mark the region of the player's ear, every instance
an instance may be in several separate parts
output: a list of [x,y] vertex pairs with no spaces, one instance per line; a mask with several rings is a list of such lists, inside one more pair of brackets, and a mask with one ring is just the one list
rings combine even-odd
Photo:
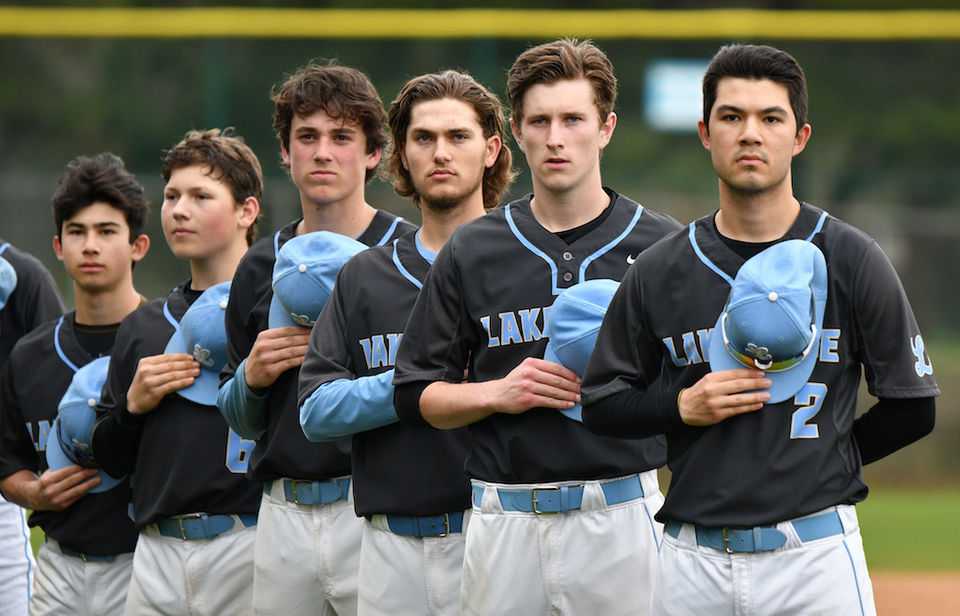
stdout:
[[238,220],[238,225],[245,230],[252,226],[255,223],[260,212],[260,204],[256,197],[250,196],[237,205],[236,212]]
[[52,238],[52,247],[54,252],[56,256],[59,261],[63,261],[63,251],[62,246],[61,239],[59,234],[55,234]]
[[522,135],[520,127],[519,122],[516,116],[512,115],[511,114],[509,123],[510,125],[511,133],[521,152],[524,152],[524,148],[522,140]]
[[709,129],[703,120],[699,120],[697,124],[698,135],[703,146],[706,150],[710,151],[710,142]]
[[600,130],[600,148],[603,149],[607,146],[612,138],[617,122],[617,116],[615,112],[611,111],[605,120],[601,123]]
[[502,140],[500,136],[495,134],[486,139],[486,154],[484,164],[486,168],[491,168],[495,164],[503,146]]
[[139,234],[131,243],[131,258],[133,262],[139,262],[145,257],[149,250],[150,246],[150,239],[148,235],[144,234]]
[[375,169],[379,163],[381,159],[382,155],[382,148],[377,147],[373,152],[367,154],[367,159],[366,168],[369,170]]
[[290,157],[288,149],[281,142],[280,147],[280,154],[281,158],[282,166],[289,170],[290,166]]
[[795,156],[801,153],[805,148],[812,134],[812,127],[809,123],[805,123],[796,134],[795,138],[795,142],[793,150],[793,155]]

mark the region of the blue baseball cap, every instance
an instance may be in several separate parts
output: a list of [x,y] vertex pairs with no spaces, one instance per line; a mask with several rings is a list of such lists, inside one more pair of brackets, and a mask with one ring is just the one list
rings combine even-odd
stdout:
[[216,406],[219,384],[219,375],[227,361],[227,345],[225,325],[225,317],[231,282],[224,282],[208,288],[197,298],[180,320],[179,327],[168,341],[164,353],[185,353],[191,355],[199,364],[200,372],[193,384],[177,392],[180,396],[203,405]]
[[709,358],[712,371],[751,368],[762,370],[771,382],[769,403],[781,402],[793,396],[808,380],[816,364],[827,296],[828,280],[825,256],[815,244],[802,240],[789,240],[775,244],[746,261],[737,273],[726,304],[716,323],[710,338]]
[[[75,374],[66,392],[59,403],[58,414],[51,428],[47,442],[46,455],[49,468],[55,470],[75,465],[87,468],[97,468],[93,455],[91,442],[96,421],[95,408],[100,399],[102,389],[106,381],[110,357],[100,357],[79,369]],[[99,473],[100,483],[89,491],[95,493],[107,491],[122,482],[123,478],[115,479],[101,469]]]
[[[596,344],[597,336],[607,309],[619,286],[616,281],[607,279],[594,279],[577,284],[563,290],[554,302],[545,320],[544,335],[549,338],[544,355],[544,360],[560,364],[583,378],[590,357]],[[573,419],[582,422],[582,409],[580,404],[560,412]]]
[[271,301],[268,319],[268,328],[297,326],[312,327],[330,296],[338,273],[344,264],[354,255],[368,248],[364,244],[343,235],[326,231],[318,231],[295,237],[286,242],[278,252],[273,272],[273,297]]
[[10,296],[16,288],[18,282],[18,278],[14,267],[4,258],[0,257],[0,309],[4,308]]

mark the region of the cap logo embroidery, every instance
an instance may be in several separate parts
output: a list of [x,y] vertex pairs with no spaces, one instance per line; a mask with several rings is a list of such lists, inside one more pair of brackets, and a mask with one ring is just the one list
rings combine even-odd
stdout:
[[311,327],[314,325],[314,321],[310,319],[307,315],[304,315],[293,313],[290,314],[292,320],[299,325],[305,327]]
[[758,361],[758,368],[760,363],[768,365],[772,362],[773,358],[766,346],[759,346],[751,342],[746,345],[744,353]]
[[192,355],[195,360],[203,366],[210,368],[214,366],[215,362],[211,356],[211,350],[204,348],[199,344],[195,344]]

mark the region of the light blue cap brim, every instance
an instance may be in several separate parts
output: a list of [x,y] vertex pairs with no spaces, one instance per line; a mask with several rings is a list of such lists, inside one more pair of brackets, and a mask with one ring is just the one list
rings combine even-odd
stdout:
[[[766,404],[774,404],[788,399],[798,392],[807,382],[814,369],[819,354],[820,342],[826,302],[825,293],[817,295],[825,299],[815,299],[815,314],[817,330],[816,339],[808,356],[790,369],[778,372],[765,372],[765,377],[771,381],[771,385],[769,389],[770,397]],[[709,350],[708,354],[711,372],[748,368],[729,353],[724,345],[721,324],[725,311],[718,318],[710,337]]]
[[[176,392],[180,396],[199,404],[210,406],[216,406],[219,387],[219,374],[202,366],[200,372],[193,384]],[[182,353],[190,354],[185,340],[180,329],[177,329],[167,343],[164,354]]]
[[[65,453],[61,445],[59,438],[59,422],[55,419],[48,436],[46,450],[46,455],[48,466],[51,470],[56,470],[76,465],[76,463],[70,460]],[[101,493],[109,490],[121,483],[125,478],[115,479],[101,469],[98,473],[100,479],[100,483],[89,491],[91,493]]]
[[294,322],[288,311],[282,306],[275,293],[271,300],[268,317],[268,328],[295,327],[303,327]]
[[[574,406],[575,407],[559,411],[564,415],[578,422],[582,422],[582,406],[578,404]],[[563,364],[554,351],[551,343],[548,341],[544,354],[543,360],[562,365]]]

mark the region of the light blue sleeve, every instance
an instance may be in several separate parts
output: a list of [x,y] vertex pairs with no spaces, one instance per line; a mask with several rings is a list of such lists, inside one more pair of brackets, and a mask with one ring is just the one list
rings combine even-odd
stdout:
[[399,420],[393,405],[393,369],[377,375],[352,379],[339,379],[325,383],[315,390],[304,402],[300,409],[300,423],[306,438],[314,442],[334,440],[394,423]]
[[256,440],[264,433],[267,427],[266,406],[266,395],[258,395],[246,385],[244,373],[245,360],[238,365],[233,377],[221,386],[218,393],[217,407],[230,427],[240,436],[245,439]]

